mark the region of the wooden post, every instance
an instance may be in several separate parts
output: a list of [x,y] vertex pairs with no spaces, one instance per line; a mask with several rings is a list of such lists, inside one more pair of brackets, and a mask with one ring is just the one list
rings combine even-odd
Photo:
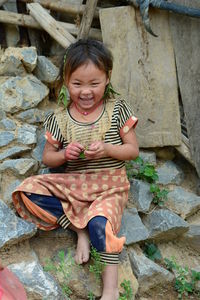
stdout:
[[[28,34],[28,32],[27,28],[23,27],[19,27],[19,32],[20,38],[19,45],[24,46],[30,46],[30,42]],[[16,4],[18,13],[22,13],[25,14],[26,12],[26,4],[21,2],[20,0],[16,0]]]
[[78,39],[87,38],[89,34],[89,32],[92,22],[94,15],[95,10],[97,5],[98,0],[87,0],[85,10],[83,14],[79,31],[77,38]]
[[39,3],[30,3],[32,4],[27,4],[28,9],[29,9],[31,14],[44,30],[48,32],[50,36],[52,36],[59,44],[65,48],[67,48],[71,43],[75,42],[75,38],[65,29],[51,16],[49,14]]

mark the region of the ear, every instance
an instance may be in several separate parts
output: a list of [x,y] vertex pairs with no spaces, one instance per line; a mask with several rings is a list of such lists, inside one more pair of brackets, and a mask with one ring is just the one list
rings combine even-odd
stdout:
[[108,73],[107,82],[106,80],[106,85],[110,83],[111,73],[112,75],[112,71],[111,69]]

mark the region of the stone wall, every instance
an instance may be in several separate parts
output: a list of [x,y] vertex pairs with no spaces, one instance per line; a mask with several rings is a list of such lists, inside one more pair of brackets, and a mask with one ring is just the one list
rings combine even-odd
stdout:
[[[50,171],[41,163],[41,156],[45,141],[42,123],[45,115],[58,105],[49,98],[51,83],[57,78],[58,70],[46,57],[38,56],[35,48],[9,48],[2,54],[0,62],[0,104],[1,108],[0,119],[0,160],[1,182],[0,219],[0,256],[3,263],[17,275],[27,291],[28,299],[46,299],[50,300],[64,299],[61,289],[62,278],[54,278],[42,269],[47,258],[57,258],[59,250],[64,250],[66,257],[66,265],[70,264],[68,257],[69,252],[74,256],[76,244],[76,237],[71,231],[55,230],[51,232],[44,232],[37,230],[35,226],[19,218],[13,209],[11,199],[11,194],[15,187],[25,178],[33,174],[39,174]],[[119,269],[119,285],[125,279],[130,280],[135,295],[144,299],[177,299],[171,292],[174,275],[161,265],[147,258],[143,252],[143,247],[146,242],[153,242],[157,244],[163,256],[170,258],[171,255],[175,255],[179,263],[186,264],[193,268],[198,268],[200,264],[200,259],[197,253],[200,249],[199,239],[200,233],[200,198],[194,192],[194,188],[197,178],[195,171],[186,161],[177,158],[174,150],[166,148],[160,149],[155,148],[154,151],[141,150],[140,157],[145,161],[155,165],[159,177],[158,184],[169,189],[168,200],[163,207],[156,206],[152,201],[149,184],[141,180],[132,178],[128,205],[124,213],[120,235],[126,235],[126,244],[120,258],[121,262]],[[70,299],[87,299],[88,294],[91,290],[96,296],[100,296],[101,286],[97,285],[94,278],[89,271],[89,263],[82,267],[70,266],[72,270],[68,284],[73,292]],[[172,298],[167,298],[167,294]]]
[[27,48],[7,48],[1,57],[0,66],[0,104],[1,108],[0,123],[0,143],[1,151],[0,155],[1,185],[1,195],[9,206],[11,201],[10,196],[11,192],[25,177],[35,173],[42,172],[43,166],[41,164],[41,159],[42,151],[45,141],[42,127],[41,126],[45,116],[50,110],[56,104],[49,102],[49,85],[56,80],[58,73],[57,67],[50,62],[45,56],[38,56],[35,47]]

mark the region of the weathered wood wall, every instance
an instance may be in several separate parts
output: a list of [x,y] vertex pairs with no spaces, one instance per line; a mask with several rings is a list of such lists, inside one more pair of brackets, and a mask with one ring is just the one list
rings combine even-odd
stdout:
[[151,10],[151,22],[155,32],[159,35],[157,39],[145,31],[138,10],[130,6],[119,7],[100,10],[100,16],[103,40],[112,51],[114,58],[114,67],[112,77],[112,81],[115,87],[123,97],[129,101],[139,119],[138,127],[136,130],[139,141],[140,147],[152,147],[172,145],[179,145],[181,142],[181,136],[180,119],[178,103],[178,90],[172,40],[170,34],[168,13],[161,11]]
[[[170,26],[172,34],[177,70],[177,74],[181,97],[184,109],[188,133],[191,150],[197,172],[200,178],[200,50],[200,20],[198,19],[177,15],[170,13]],[[175,0],[176,3],[193,7],[200,9],[200,1],[196,0]]]

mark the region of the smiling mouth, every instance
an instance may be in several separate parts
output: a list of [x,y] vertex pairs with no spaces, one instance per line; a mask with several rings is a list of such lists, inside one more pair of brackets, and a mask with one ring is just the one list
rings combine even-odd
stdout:
[[86,98],[80,97],[80,100],[85,101],[89,101],[93,100],[93,97],[89,98],[88,97]]
[[86,105],[91,105],[92,102],[93,104],[93,99],[95,98],[80,98],[81,103],[85,104]]

